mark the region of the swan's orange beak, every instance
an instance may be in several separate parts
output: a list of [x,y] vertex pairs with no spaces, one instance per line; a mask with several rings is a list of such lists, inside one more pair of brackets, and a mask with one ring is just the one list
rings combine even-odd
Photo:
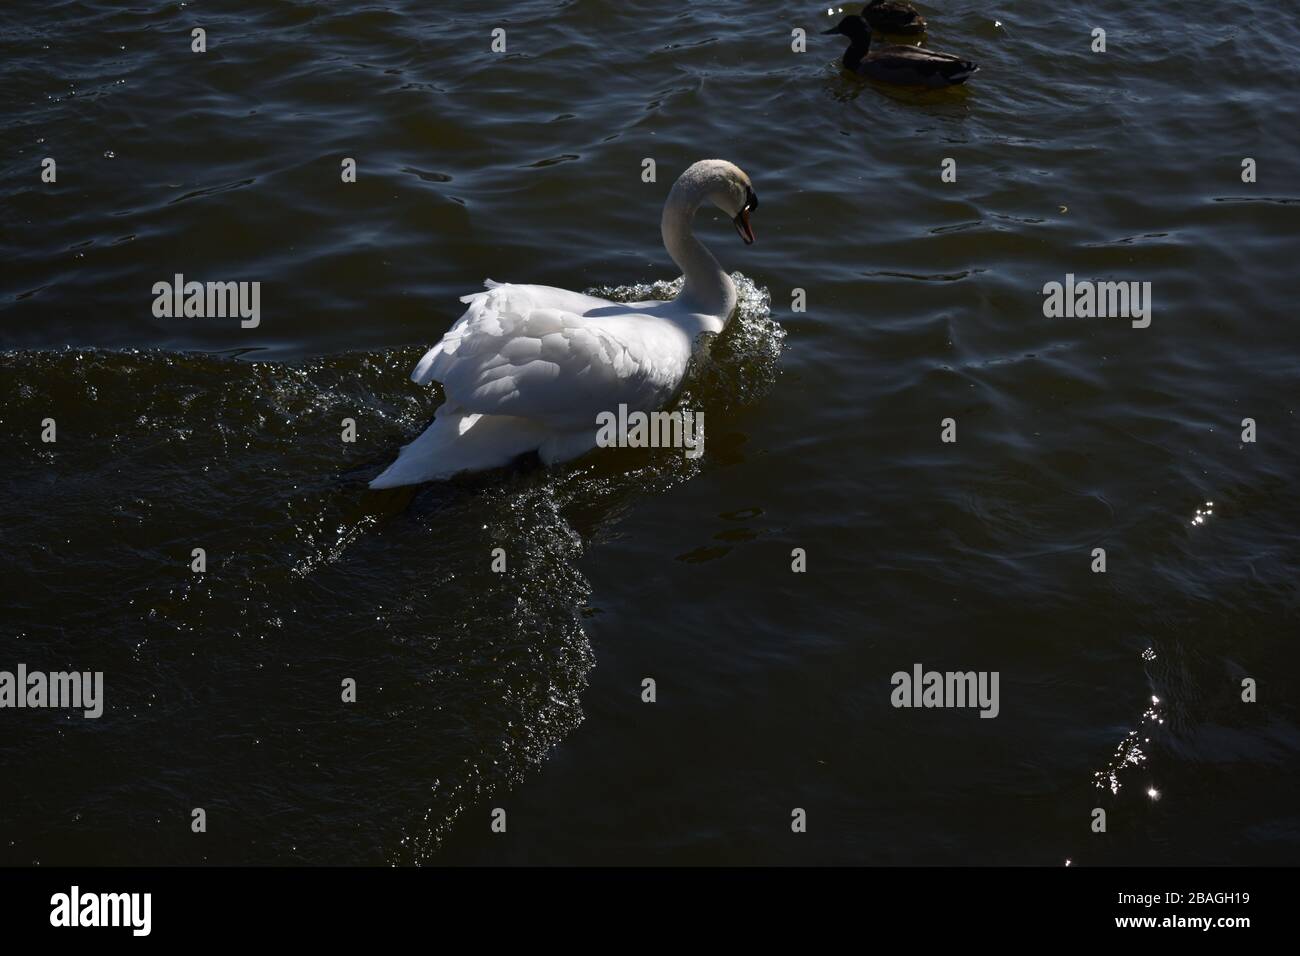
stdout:
[[749,218],[749,213],[757,207],[758,201],[756,196],[750,188],[747,192],[747,200],[740,212],[734,217],[733,222],[738,232],[747,246],[755,242],[755,236]]
[[754,243],[755,237],[749,219],[748,208],[741,211],[733,220],[738,232],[743,240],[748,245]]

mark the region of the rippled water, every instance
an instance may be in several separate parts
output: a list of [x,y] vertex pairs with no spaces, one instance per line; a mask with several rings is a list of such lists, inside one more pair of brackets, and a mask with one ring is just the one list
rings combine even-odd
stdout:
[[[1293,266],[1297,220],[1296,21],[1264,4],[926,4],[931,44],[979,60],[984,70],[960,90],[904,93],[841,75],[825,9],[763,2],[732,8],[601,2],[398,3],[51,3],[0,12],[0,254],[1,668],[104,670],[108,711],[96,722],[53,712],[0,710],[0,860],[7,862],[588,862],[1173,863],[1296,862],[1299,836],[1295,697],[1300,446]],[[702,212],[696,229],[746,291],[741,315],[703,358],[683,402],[707,411],[706,456],[695,464],[669,452],[607,451],[548,473],[532,465],[412,490],[371,493],[364,486],[430,418],[439,397],[406,376],[484,278],[552,284],[635,300],[675,274],[659,243],[658,212],[673,176],[707,155],[733,159],[755,180],[757,246],[743,247],[720,215]],[[1001,715],[892,709],[889,678],[915,664],[1001,672]],[[261,281],[262,322],[153,317],[151,286],[179,272],[192,279]],[[1041,289],[1065,276],[1152,282],[1154,321],[1044,318]],[[490,808],[508,808],[508,837],[489,833]],[[1088,832],[1094,806],[1110,813],[1106,836]],[[207,809],[209,834],[189,832],[191,808]],[[207,549],[209,572],[189,573],[191,548]],[[808,833],[790,834],[791,808],[808,810]],[[207,29],[208,53],[190,53],[192,27]],[[508,547],[508,574],[488,569],[496,546]],[[341,158],[357,159],[358,182],[340,183]],[[808,573],[790,573],[791,549],[807,549]],[[1108,52],[1089,52],[1093,26],[1107,29]],[[1259,702],[1240,702],[1242,678],[1259,681]],[[343,678],[357,679],[358,703],[339,703]],[[808,53],[790,52],[793,27],[809,31]],[[57,159],[58,183],[40,183],[43,157]],[[507,29],[507,53],[488,51],[495,26]],[[342,418],[358,421],[357,443],[339,441]],[[1095,547],[1107,549],[1107,574],[1089,572]],[[39,440],[44,417],[58,421],[58,443]],[[643,678],[657,680],[658,703],[640,702]],[[957,183],[939,181],[944,157],[957,159]],[[1258,183],[1241,182],[1242,158],[1257,160]],[[1258,443],[1240,441],[1245,417],[1258,422]],[[959,442],[938,441],[950,416]]]

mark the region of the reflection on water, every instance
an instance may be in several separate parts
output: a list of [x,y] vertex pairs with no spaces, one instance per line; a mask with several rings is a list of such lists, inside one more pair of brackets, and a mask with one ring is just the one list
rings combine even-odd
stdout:
[[1144,736],[1165,722],[1157,708],[1160,702],[1159,697],[1151,696],[1151,705],[1142,715],[1137,729],[1130,730],[1117,748],[1115,753],[1105,768],[1094,773],[1094,782],[1097,787],[1107,789],[1113,794],[1118,794],[1121,787],[1121,774],[1125,768],[1142,766],[1147,760],[1147,755],[1143,748],[1149,746],[1151,742],[1150,736]]

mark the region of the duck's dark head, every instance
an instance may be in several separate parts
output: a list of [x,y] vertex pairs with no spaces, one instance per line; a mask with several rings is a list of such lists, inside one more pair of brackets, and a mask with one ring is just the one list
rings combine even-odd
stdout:
[[871,32],[869,27],[862,17],[855,15],[849,15],[842,18],[836,26],[822,32],[827,35],[838,34],[846,36],[853,40],[858,41],[865,39],[870,40]]

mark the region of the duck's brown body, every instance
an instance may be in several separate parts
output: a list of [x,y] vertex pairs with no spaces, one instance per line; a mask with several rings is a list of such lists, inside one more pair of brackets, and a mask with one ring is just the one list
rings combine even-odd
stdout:
[[955,55],[902,45],[887,45],[868,50],[864,55],[853,50],[846,51],[843,61],[844,66],[855,73],[880,81],[903,85],[938,87],[960,84],[979,69],[978,65]]
[[871,47],[872,32],[865,20],[857,16],[846,16],[833,28],[824,33],[845,35],[852,41],[842,57],[843,66],[856,74],[880,81],[901,85],[920,86],[935,88],[961,84],[979,69],[978,65],[955,55],[918,47],[895,45]]

